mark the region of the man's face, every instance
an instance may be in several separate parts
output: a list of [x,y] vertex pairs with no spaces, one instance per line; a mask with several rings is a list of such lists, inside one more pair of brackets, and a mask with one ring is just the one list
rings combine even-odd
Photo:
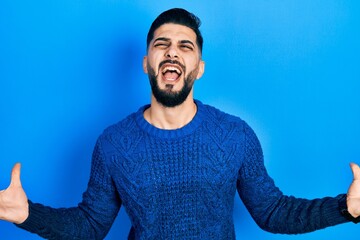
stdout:
[[154,33],[154,37],[150,43],[148,49],[148,55],[144,57],[143,66],[144,72],[148,74],[153,94],[157,101],[165,107],[173,107],[179,105],[184,102],[190,93],[192,94],[192,88],[195,80],[201,77],[204,71],[204,63],[201,59],[200,51],[196,43],[196,35],[193,30],[185,26],[177,24],[164,24],[157,29]]

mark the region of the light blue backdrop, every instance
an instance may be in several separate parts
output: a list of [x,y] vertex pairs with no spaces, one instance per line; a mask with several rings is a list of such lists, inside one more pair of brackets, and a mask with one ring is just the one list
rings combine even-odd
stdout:
[[[39,1],[1,0],[0,8],[0,189],[7,187],[11,168],[15,162],[22,162],[22,180],[28,196],[31,200],[55,207],[67,207],[77,205],[87,184],[92,150],[97,137],[105,127],[118,121],[150,100],[147,76],[142,71],[141,65],[145,50],[145,38],[152,20],[162,11],[172,7],[184,7],[198,15],[203,23],[201,28],[205,39],[203,56],[206,63],[205,75],[195,85],[195,98],[243,118],[253,127],[261,140],[269,173],[285,194],[308,198],[334,196],[347,190],[352,177],[348,164],[352,161],[360,162],[360,43],[360,4],[357,0],[342,1],[338,0],[266,1],[243,0],[233,1],[169,1],[65,0]],[[347,224],[309,234],[292,236],[269,234],[258,228],[236,195],[234,218],[238,239],[287,239],[291,240],[350,239],[359,236],[359,226]],[[5,222],[0,222],[0,240],[40,238]],[[126,239],[130,224],[123,208],[106,239]]]

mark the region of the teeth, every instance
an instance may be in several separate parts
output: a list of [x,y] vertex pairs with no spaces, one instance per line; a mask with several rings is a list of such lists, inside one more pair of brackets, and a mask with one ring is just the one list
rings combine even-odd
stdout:
[[176,71],[177,74],[181,74],[181,72],[178,68],[171,66],[167,66],[163,69],[162,73],[165,73],[167,71]]

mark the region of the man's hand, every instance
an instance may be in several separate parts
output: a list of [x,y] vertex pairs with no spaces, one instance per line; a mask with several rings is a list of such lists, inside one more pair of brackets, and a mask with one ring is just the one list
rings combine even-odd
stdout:
[[5,190],[0,191],[0,219],[3,220],[18,224],[23,223],[27,218],[29,214],[29,210],[28,201],[27,197],[22,187],[20,179],[20,163],[16,163],[12,170],[11,177],[11,181],[9,187]]
[[352,216],[356,218],[356,217],[360,216],[360,168],[357,164],[353,163],[350,164],[353,174],[353,181],[350,186],[347,195],[347,203],[348,211]]

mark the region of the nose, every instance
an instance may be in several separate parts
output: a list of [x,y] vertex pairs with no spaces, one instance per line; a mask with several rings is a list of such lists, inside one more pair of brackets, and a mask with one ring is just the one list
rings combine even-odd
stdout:
[[166,57],[171,59],[174,58],[178,58],[178,54],[176,48],[172,46],[170,47],[169,47],[165,54]]

